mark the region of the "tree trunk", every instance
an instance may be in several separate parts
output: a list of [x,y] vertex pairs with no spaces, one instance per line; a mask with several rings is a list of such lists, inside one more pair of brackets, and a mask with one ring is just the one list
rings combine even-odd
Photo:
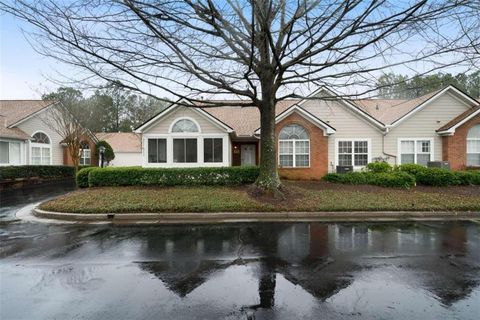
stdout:
[[278,173],[277,167],[276,154],[275,123],[275,100],[274,96],[269,96],[261,102],[260,114],[261,116],[261,139],[260,144],[261,148],[260,159],[260,172],[256,182],[257,187],[265,191],[278,192],[281,184]]

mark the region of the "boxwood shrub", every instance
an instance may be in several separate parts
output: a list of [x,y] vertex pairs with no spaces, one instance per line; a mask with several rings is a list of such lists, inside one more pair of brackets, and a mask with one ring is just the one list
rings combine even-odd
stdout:
[[246,166],[244,167],[230,167],[208,168],[141,168],[137,167],[97,168],[93,169],[88,172],[88,184],[90,187],[111,186],[133,186],[137,185],[146,186],[152,185],[163,186],[185,185],[189,186],[200,185],[237,185],[253,183],[259,175],[259,168],[254,166]]
[[367,184],[388,187],[392,187],[409,188],[415,186],[416,181],[414,176],[408,173],[404,172],[394,171],[396,172],[381,172],[377,173],[371,172],[352,172],[344,174],[340,174],[332,173],[326,175],[323,179],[327,181],[336,183],[353,184]]
[[367,164],[366,169],[367,171],[375,173],[381,173],[390,172],[394,169],[393,168],[389,163],[385,162],[373,162]]
[[88,175],[89,177],[89,172],[98,167],[84,167],[86,168],[82,168],[77,172],[76,179],[77,186],[80,188],[85,188],[89,186]]
[[74,177],[75,168],[68,166],[46,165],[24,165],[22,166],[4,166],[0,167],[0,181],[7,180],[22,179],[39,178],[46,179],[65,178]]
[[434,186],[450,186],[459,185],[461,182],[456,172],[452,171],[448,169],[436,168],[424,168],[424,170],[418,171],[416,175],[416,180],[419,185]]
[[459,180],[459,184],[464,185],[480,185],[480,171],[476,170],[476,171],[471,170],[473,171],[460,171],[456,172],[457,177]]

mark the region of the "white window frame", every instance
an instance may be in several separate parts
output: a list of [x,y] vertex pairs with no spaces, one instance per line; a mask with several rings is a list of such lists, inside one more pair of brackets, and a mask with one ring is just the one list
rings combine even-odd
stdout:
[[358,170],[363,168],[366,166],[356,166],[354,165],[355,161],[355,142],[364,141],[368,142],[367,143],[367,164],[372,162],[372,145],[371,138],[339,138],[335,139],[335,166],[339,166],[339,142],[352,142],[352,159],[351,166],[353,166],[354,170]]
[[9,157],[9,162],[5,163],[0,163],[0,166],[22,165],[26,164],[25,163],[25,151],[26,153],[25,146],[25,142],[23,141],[18,140],[1,138],[0,140],[1,142],[5,142],[9,144],[9,152],[10,150],[10,144],[13,143],[18,143],[20,146],[20,163],[16,164],[11,163]]
[[[311,148],[310,139],[279,139],[278,142],[278,164],[279,168],[310,168],[311,160]],[[308,155],[308,165],[306,166],[297,166],[296,163],[296,143],[299,142],[307,142],[308,144],[308,154],[306,153],[298,153],[298,155]],[[293,165],[291,166],[281,166],[280,163],[280,156],[282,155],[292,155],[293,159]],[[280,150],[280,146],[281,142],[292,142],[292,147],[293,149],[291,154],[281,153]]]
[[420,154],[427,154],[429,153],[422,152],[418,152],[417,150],[417,146],[419,141],[429,141],[430,143],[430,153],[429,151],[430,157],[430,162],[435,161],[434,155],[435,157],[434,148],[434,138],[432,137],[422,137],[418,138],[398,138],[397,143],[397,162],[400,166],[402,164],[401,159],[401,143],[405,141],[408,142],[414,142],[414,163],[417,164],[417,155]]
[[[89,145],[87,141],[87,143],[89,148],[88,149],[80,148],[80,154],[79,165],[84,165],[82,166],[89,165],[91,165],[91,152],[90,143]],[[87,164],[86,165],[85,161],[87,158],[89,161],[89,163]],[[88,152],[88,157],[85,156],[86,152],[87,150]]]
[[[35,134],[39,133],[43,133],[47,136],[49,140],[49,144],[39,143],[30,142],[29,147],[30,160],[30,164],[35,165],[52,165],[52,160],[53,162],[52,155],[52,140],[50,136],[46,132],[39,130],[34,132],[31,136],[32,138]],[[33,150],[31,150],[35,147],[39,147],[40,149],[40,164],[33,164]],[[49,163],[47,164],[42,163],[43,155],[42,149],[46,149],[48,148],[49,150]]]
[[[202,150],[203,154],[203,159],[205,156],[205,139],[211,139],[212,141],[212,154],[213,160],[214,160],[215,156],[214,147],[214,140],[217,139],[222,139],[220,138],[212,138],[202,137],[203,142],[204,146]],[[223,139],[222,142],[222,161],[206,161],[205,160],[204,158],[204,163],[221,163],[225,160],[223,158],[224,154],[223,149],[224,145],[223,144]],[[198,141],[197,142],[198,144]],[[197,156],[198,158],[198,155]]]
[[[468,141],[478,141],[480,144],[480,137],[478,138],[469,138],[468,135],[469,131],[473,128],[477,126],[480,126],[480,124],[478,124],[473,126],[472,126],[467,133],[467,143],[466,158],[466,162],[468,161],[468,155],[471,154],[480,154],[480,150],[479,152],[468,152]],[[466,165],[469,167],[480,167],[480,165],[474,165],[466,163]]]

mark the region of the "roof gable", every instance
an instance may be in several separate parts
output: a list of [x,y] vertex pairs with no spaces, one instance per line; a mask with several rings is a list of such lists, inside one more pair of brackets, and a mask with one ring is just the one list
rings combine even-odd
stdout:
[[[275,118],[275,124],[281,121],[289,116],[294,113],[298,114],[324,131],[324,135],[330,135],[336,132],[336,130],[328,124],[304,109],[297,104],[287,109],[279,114]],[[258,128],[255,132],[255,134],[259,134],[261,132],[261,128]]]
[[411,117],[418,112],[445,94],[450,93],[456,97],[467,106],[473,106],[478,105],[478,102],[459,89],[452,85],[449,86],[441,90],[436,91],[416,99],[415,99],[409,101],[416,101],[420,102],[415,104],[411,109],[411,110],[401,116],[392,122],[388,127],[394,127]]
[[442,134],[453,134],[457,128],[474,117],[478,115],[480,115],[480,106],[476,106],[478,107],[471,108],[466,111],[455,118],[437,130],[437,133]]
[[372,125],[378,129],[383,130],[385,126],[383,123],[350,101],[344,99],[332,90],[324,86],[323,86],[318,89],[312,93],[306,98],[301,100],[298,104],[300,107],[308,101],[313,100],[312,98],[321,94],[324,93],[329,96],[335,101],[338,101],[342,105],[352,112],[357,115],[363,120]]
[[47,100],[0,100],[0,115],[5,116],[6,126],[9,127],[14,127],[33,116],[45,110],[56,103],[55,101]]
[[169,107],[163,110],[155,116],[144,123],[138,127],[133,131],[136,133],[143,133],[155,124],[162,120],[165,117],[170,114],[179,107],[186,107],[204,117],[213,124],[229,133],[235,131],[229,126],[223,122],[202,109],[203,108],[185,106],[186,103],[181,100],[176,103],[171,104]]

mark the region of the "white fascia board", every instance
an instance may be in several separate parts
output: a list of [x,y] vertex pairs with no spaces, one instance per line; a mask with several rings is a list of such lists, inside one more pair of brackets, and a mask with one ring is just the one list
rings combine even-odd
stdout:
[[52,102],[51,104],[35,112],[20,120],[8,126],[8,128],[12,128],[17,126],[35,116],[42,113],[43,112],[58,104],[58,102]]

